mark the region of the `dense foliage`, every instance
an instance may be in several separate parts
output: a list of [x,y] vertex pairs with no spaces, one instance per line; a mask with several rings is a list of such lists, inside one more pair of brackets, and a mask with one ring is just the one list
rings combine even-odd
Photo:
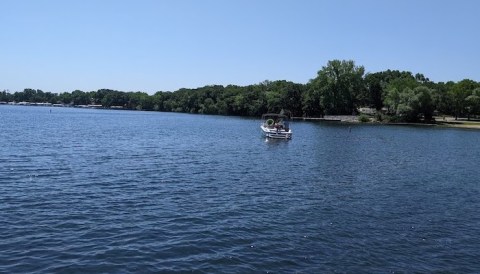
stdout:
[[422,74],[413,74],[407,71],[390,70],[365,74],[364,66],[356,66],[354,61],[332,60],[318,72],[316,77],[304,85],[283,80],[275,81],[265,81],[261,83],[245,86],[227,85],[229,86],[211,85],[193,89],[183,88],[173,92],[159,91],[152,95],[142,92],[126,92],[108,89],[86,92],[79,90],[59,94],[32,89],[26,89],[12,93],[6,91],[0,92],[0,102],[19,102],[64,104],[73,106],[84,105],[100,105],[106,108],[115,107],[127,109],[226,115],[259,116],[263,113],[287,110],[294,116],[320,117],[324,115],[355,114],[360,107],[370,107],[382,112],[392,120],[412,122],[431,120],[435,112],[456,117],[470,117],[480,114],[480,83],[467,79],[458,82],[434,83]]

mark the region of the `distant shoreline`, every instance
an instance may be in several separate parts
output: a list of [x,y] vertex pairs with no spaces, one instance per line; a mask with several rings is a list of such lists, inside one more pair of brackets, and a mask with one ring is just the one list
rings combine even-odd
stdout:
[[[297,120],[317,122],[334,122],[341,123],[364,124],[396,125],[399,126],[432,126],[453,128],[474,129],[480,129],[480,120],[469,120],[466,118],[459,118],[456,120],[451,116],[434,116],[435,123],[415,123],[401,122],[397,123],[391,122],[384,122],[378,121],[371,117],[370,122],[363,122],[359,121],[359,115],[326,115],[323,117],[292,117],[292,120]],[[98,105],[74,105],[60,104],[38,103],[30,103],[26,104],[20,103],[14,103],[0,102],[0,105],[19,106],[48,107],[80,108],[95,109],[130,110],[122,107],[114,106],[109,108]],[[149,110],[137,110],[140,111],[151,111]],[[183,112],[172,112],[175,113],[185,113]],[[231,115],[226,115],[229,116],[236,117]]]

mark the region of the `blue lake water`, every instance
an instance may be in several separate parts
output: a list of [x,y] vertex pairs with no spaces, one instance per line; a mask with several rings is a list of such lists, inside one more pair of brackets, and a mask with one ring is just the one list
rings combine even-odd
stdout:
[[333,272],[364,273],[431,272],[480,273],[480,131],[427,127],[409,127],[297,122],[291,124],[294,133],[292,141],[267,141],[260,135],[259,120],[234,117],[211,116],[170,113],[35,107],[0,106],[0,273],[184,273],[329,273]]

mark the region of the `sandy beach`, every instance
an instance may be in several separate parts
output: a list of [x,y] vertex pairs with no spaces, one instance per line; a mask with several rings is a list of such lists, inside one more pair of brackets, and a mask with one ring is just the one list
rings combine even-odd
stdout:
[[[434,117],[436,124],[432,124],[400,123],[387,123],[393,125],[422,125],[437,126],[450,127],[472,129],[480,129],[480,120],[473,119],[469,120],[466,118],[459,118],[455,121],[455,117],[449,116],[436,116]],[[294,117],[294,120],[298,120],[326,122],[335,122],[356,123],[360,123],[358,116],[354,115],[326,115],[322,118],[304,117]],[[371,122],[376,124],[376,121],[372,119]]]

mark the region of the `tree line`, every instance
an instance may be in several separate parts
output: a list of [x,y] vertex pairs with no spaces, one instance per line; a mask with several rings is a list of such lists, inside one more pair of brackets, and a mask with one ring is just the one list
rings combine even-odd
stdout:
[[319,70],[316,77],[304,85],[284,80],[268,81],[246,86],[228,85],[210,85],[193,89],[183,88],[173,92],[159,91],[152,95],[142,92],[128,92],[106,89],[86,92],[79,90],[57,94],[36,89],[26,89],[12,93],[5,90],[0,93],[0,102],[19,102],[64,104],[73,106],[95,104],[106,108],[121,107],[125,109],[243,116],[258,116],[267,112],[289,111],[293,117],[322,117],[326,115],[346,115],[357,114],[360,107],[368,107],[377,110],[377,119],[408,122],[431,121],[434,114],[451,115],[457,117],[472,117],[480,114],[480,83],[467,79],[457,82],[433,82],[422,74],[407,71],[389,70],[372,73],[365,73],[365,67],[356,65],[353,60],[331,60]]

